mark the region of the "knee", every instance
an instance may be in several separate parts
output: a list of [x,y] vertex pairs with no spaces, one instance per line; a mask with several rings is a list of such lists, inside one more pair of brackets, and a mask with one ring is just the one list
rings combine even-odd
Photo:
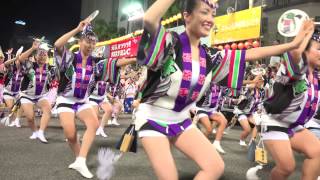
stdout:
[[66,137],[68,141],[70,144],[74,144],[77,143],[77,135],[70,134],[66,134]]
[[225,165],[223,160],[219,161],[219,162],[215,164],[214,168],[215,170],[214,169],[215,173],[213,174],[215,178],[216,176],[217,178],[217,179],[223,175],[225,169]]
[[220,125],[221,126],[222,126],[226,127],[228,122],[226,118],[222,117],[221,116]]
[[206,131],[210,133],[211,133],[213,129],[211,125],[207,127],[206,126]]
[[246,127],[245,129],[244,127],[244,132],[249,134],[251,131],[251,127]]
[[218,159],[213,160],[212,159],[210,163],[207,163],[207,165],[203,170],[206,174],[206,175],[210,177],[209,179],[219,179],[223,174],[225,169],[225,165],[224,161],[220,158],[217,160]]
[[308,149],[307,150],[305,153],[308,158],[313,159],[320,159],[320,146],[313,146],[311,149],[311,147]]
[[42,108],[42,113],[48,116],[52,115],[51,114],[51,108],[49,107],[44,107],[46,108]]
[[223,175],[225,167],[225,165],[222,159],[218,161],[216,161],[208,167],[205,170],[206,174],[208,174],[211,180],[212,179],[218,179]]
[[296,167],[294,160],[293,162],[284,164],[285,165],[278,165],[278,169],[282,175],[287,176],[288,176],[294,172],[295,171],[295,167]]
[[90,129],[97,130],[99,126],[99,122],[97,118],[94,118],[91,122],[87,124],[87,129]]
[[103,111],[105,111],[105,114],[112,114],[112,108],[107,108]]
[[30,115],[25,115],[26,118],[28,122],[34,122],[34,116],[33,116],[29,114]]

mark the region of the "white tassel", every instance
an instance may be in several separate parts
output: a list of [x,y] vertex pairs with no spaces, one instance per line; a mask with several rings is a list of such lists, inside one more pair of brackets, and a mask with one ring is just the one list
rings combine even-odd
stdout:
[[5,125],[3,126],[8,126],[10,123],[10,117],[11,116],[2,118],[0,122],[1,122],[1,124]]
[[99,165],[97,169],[97,176],[99,180],[110,180],[112,176],[113,176],[115,172],[114,164],[121,158],[122,154],[123,153],[117,154],[114,152],[109,148],[101,148],[98,152],[98,157]]
[[251,168],[247,171],[246,175],[246,179],[249,180],[260,180],[260,179],[257,175],[257,171],[262,169],[263,168],[262,165],[258,165],[256,166]]

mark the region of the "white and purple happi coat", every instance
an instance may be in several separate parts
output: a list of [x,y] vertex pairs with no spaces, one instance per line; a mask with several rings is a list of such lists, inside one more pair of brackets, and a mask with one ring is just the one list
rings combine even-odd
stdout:
[[7,96],[13,99],[16,99],[19,94],[20,90],[20,86],[23,75],[22,68],[17,68],[15,62],[7,67],[7,72],[5,80],[4,96]]
[[313,79],[307,78],[310,74],[307,69],[307,62],[304,56],[298,64],[294,64],[292,59],[290,53],[285,53],[283,56],[283,60],[279,70],[277,74],[275,82],[273,86],[273,95],[263,103],[266,112],[269,118],[264,118],[261,125],[270,126],[277,126],[281,127],[288,128],[288,134],[292,136],[294,132],[301,130],[306,123],[314,116],[318,106],[319,102],[319,79],[318,70],[314,70],[313,75]]
[[222,92],[220,86],[213,82],[211,82],[210,89],[209,87],[207,91],[204,95],[196,104],[197,108],[197,112],[200,112],[197,114],[204,112],[210,116],[213,113],[217,112],[219,107],[219,103],[221,99]]
[[[117,61],[112,59],[106,59],[89,56],[87,60],[86,69],[82,68],[82,60],[81,53],[74,53],[64,48],[60,55],[56,50],[55,56],[57,68],[59,72],[58,75],[59,82],[58,93],[57,106],[66,107],[72,107],[76,112],[80,106],[89,103],[89,97],[93,90],[96,85],[99,86],[99,79],[102,79],[104,82],[108,81],[112,83],[116,83],[118,78],[118,74],[119,70],[116,64]],[[99,93],[104,97],[105,90],[103,90]]]
[[55,78],[55,69],[54,67],[44,63],[42,72],[40,72],[40,68],[38,63],[26,60],[22,65],[23,71],[23,78],[21,82],[20,93],[21,97],[29,100],[35,103],[40,99],[44,97],[45,97],[49,90],[51,81]]
[[[137,60],[139,64],[147,66],[148,70],[147,78],[144,87],[141,91],[142,96],[141,103],[136,111],[136,130],[151,129],[155,130],[168,136],[175,136],[179,134],[191,124],[189,110],[195,107],[197,101],[202,97],[209,87],[212,81],[231,88],[240,89],[243,79],[245,67],[245,50],[226,50],[220,51],[214,48],[209,48],[199,44],[200,52],[198,70],[198,74],[193,73],[194,61],[192,60],[191,49],[188,36],[185,32],[180,35],[173,32],[166,31],[164,27],[160,25],[158,31],[155,37],[152,38],[149,32],[145,28],[140,44]],[[199,78],[193,86],[191,82],[195,76]]]

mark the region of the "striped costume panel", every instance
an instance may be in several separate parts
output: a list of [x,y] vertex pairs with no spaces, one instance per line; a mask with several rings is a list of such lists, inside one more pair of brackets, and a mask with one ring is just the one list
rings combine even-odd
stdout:
[[218,82],[222,80],[227,77],[227,82],[222,86],[226,86],[232,89],[232,95],[236,95],[235,93],[241,89],[244,77],[245,67],[245,50],[229,50],[225,49],[225,50],[219,52],[222,59],[217,68],[213,69],[213,72],[212,79],[214,82]]
[[140,42],[137,61],[139,65],[145,65],[150,69],[155,71],[161,68],[165,63],[169,54],[168,52],[169,52],[170,47],[173,47],[173,35],[169,32],[160,24],[157,32],[154,38],[152,40],[151,34],[145,29]]

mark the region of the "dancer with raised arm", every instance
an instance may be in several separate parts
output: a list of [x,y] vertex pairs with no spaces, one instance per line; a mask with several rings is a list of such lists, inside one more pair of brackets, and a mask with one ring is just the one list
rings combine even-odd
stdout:
[[217,179],[223,174],[224,168],[224,162],[213,146],[205,136],[197,129],[193,127],[189,116],[189,110],[195,107],[195,102],[199,100],[207,89],[212,81],[231,88],[240,89],[243,79],[245,67],[245,61],[256,60],[269,56],[280,54],[293,49],[297,48],[310,30],[309,23],[306,23],[298,36],[293,41],[289,43],[271,47],[264,47],[247,50],[226,50],[220,51],[214,48],[208,48],[200,44],[200,38],[209,35],[210,31],[214,24],[214,18],[217,6],[212,0],[184,0],[183,16],[185,23],[186,31],[180,35],[173,32],[167,32],[160,22],[162,17],[169,8],[174,2],[174,0],[158,0],[145,12],[144,19],[144,32],[141,38],[137,61],[139,64],[148,66],[148,73],[145,87],[142,91],[141,103],[136,112],[135,126],[144,148],[147,154],[158,179],[178,179],[176,167],[170,149],[170,144],[172,144],[178,149],[185,154],[199,165],[200,170],[195,179],[208,180]]
[[[69,144],[76,158],[75,162],[69,165],[69,168],[74,169],[87,178],[92,178],[93,176],[86,166],[86,158],[89,150],[95,137],[95,134],[99,126],[99,123],[97,115],[89,102],[89,97],[91,90],[95,85],[96,76],[102,76],[104,81],[109,81],[113,83],[117,82],[118,72],[118,68],[127,64],[133,63],[136,60],[118,59],[120,60],[105,59],[91,56],[96,44],[97,38],[89,21],[85,20],[80,22],[78,26],[58,39],[55,43],[55,55],[57,68],[59,72],[58,75],[59,79],[58,96],[56,103],[60,121]],[[79,52],[74,53],[65,48],[65,45],[69,39],[82,31],[79,43]],[[85,124],[86,128],[81,145],[77,140],[77,136],[75,122],[75,115]]]

